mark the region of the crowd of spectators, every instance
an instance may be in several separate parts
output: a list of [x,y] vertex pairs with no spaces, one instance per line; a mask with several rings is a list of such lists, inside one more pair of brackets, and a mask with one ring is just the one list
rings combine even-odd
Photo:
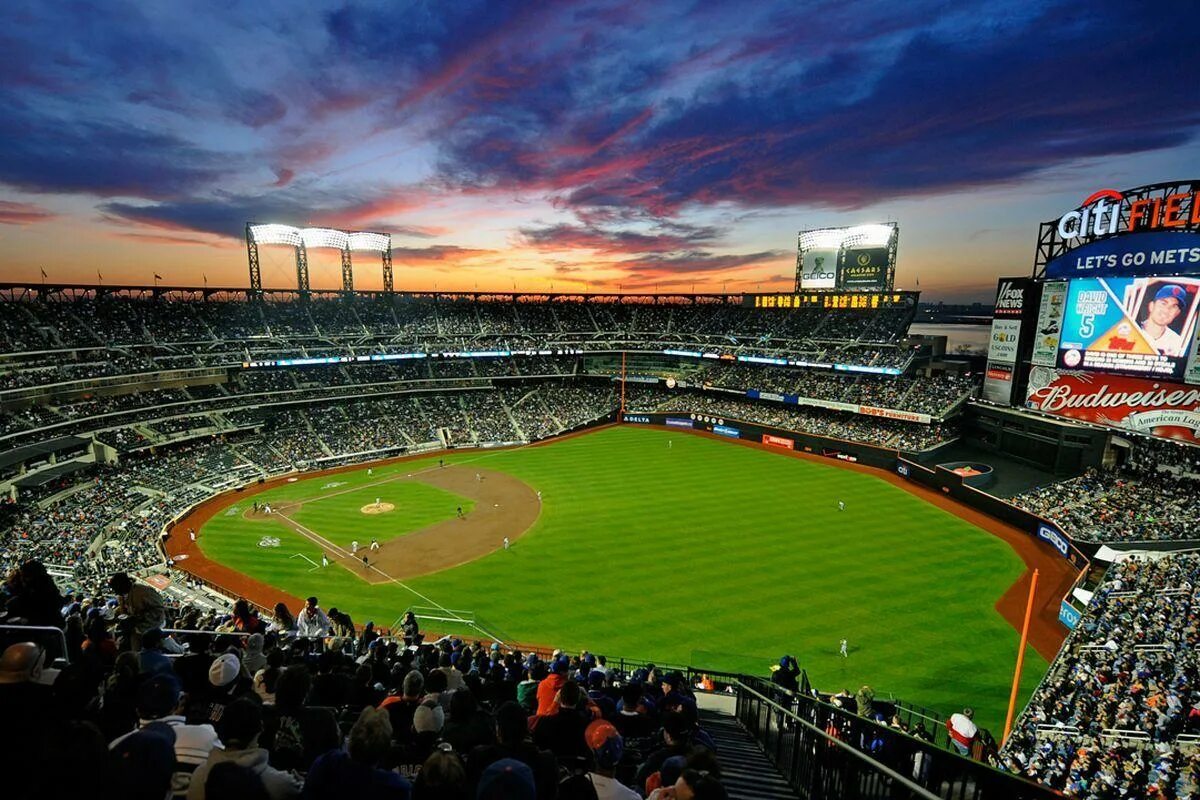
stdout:
[[0,301],[0,316],[11,320],[0,328],[0,352],[24,354],[0,370],[0,389],[189,367],[238,365],[245,361],[318,356],[373,355],[387,352],[558,349],[588,350],[685,348],[799,356],[875,366],[903,367],[912,355],[898,346],[914,314],[911,308],[874,310],[760,309],[722,303],[555,302],[462,301],[406,296],[392,301],[363,297],[352,302],[314,299],[310,302],[178,301],[109,297],[59,302]]
[[925,413],[935,417],[943,417],[976,390],[977,382],[971,378],[949,375],[935,377],[859,376],[782,367],[765,367],[742,364],[717,364],[709,367],[690,380],[694,383],[733,389],[752,389],[807,398]]
[[958,436],[957,429],[953,424],[931,424],[911,423],[847,412],[823,410],[812,407],[769,402],[758,402],[708,392],[637,389],[627,393],[627,410],[631,412],[672,412],[705,414],[729,420],[738,420],[775,427],[787,430],[913,452],[931,449]]
[[1195,746],[1200,729],[1200,606],[1195,593],[1200,584],[1200,555],[1189,553],[1149,558],[1132,556],[1112,565],[1086,611],[1015,726],[999,757],[1004,768],[1043,782],[1079,800],[1121,800],[1150,797],[1177,800],[1200,797],[1200,750]]
[[[113,574],[102,591],[64,596],[39,561],[27,561],[9,576],[0,594],[0,615],[7,620],[63,628],[69,660],[51,667],[46,647],[32,643],[11,644],[0,657],[0,762],[8,798],[83,797],[99,785],[113,796],[129,798],[430,798],[498,800],[684,798],[716,800],[727,797],[713,739],[700,724],[695,694],[682,675],[647,665],[626,674],[609,666],[602,655],[531,652],[456,638],[427,643],[411,613],[395,638],[368,621],[359,631],[346,616],[310,597],[301,609],[278,604],[271,615],[257,613],[242,599],[223,615],[170,606],[153,587],[122,574]],[[172,626],[190,631],[167,636],[162,630]],[[69,752],[73,768],[63,769],[62,753]]]
[[1012,498],[1012,502],[1059,525],[1074,538],[1081,541],[1111,543],[1154,541],[1200,540],[1200,448],[1164,441],[1144,439],[1136,442],[1131,458],[1121,466],[1089,469],[1084,475],[1069,480],[1032,489]]

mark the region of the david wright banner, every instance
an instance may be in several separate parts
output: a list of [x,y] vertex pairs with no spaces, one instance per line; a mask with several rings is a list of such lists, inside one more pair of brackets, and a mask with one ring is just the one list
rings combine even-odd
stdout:
[[1065,372],[1039,367],[1031,371],[1026,406],[1032,409],[1102,425],[1123,428],[1140,433],[1200,444],[1200,388],[1163,381],[1079,372]]

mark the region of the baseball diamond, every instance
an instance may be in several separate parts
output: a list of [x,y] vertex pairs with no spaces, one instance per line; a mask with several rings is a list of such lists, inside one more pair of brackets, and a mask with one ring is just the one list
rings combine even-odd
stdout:
[[[548,641],[633,656],[649,650],[683,664],[698,659],[732,670],[770,662],[778,641],[793,642],[814,681],[828,686],[869,684],[934,707],[960,696],[966,682],[983,721],[994,725],[1002,719],[1007,674],[1028,583],[1023,558],[1042,569],[1047,588],[1056,574],[1075,577],[1019,533],[1007,533],[995,521],[870,469],[659,430],[622,425],[520,449],[448,453],[443,469],[433,457],[404,460],[336,472],[343,488],[321,492],[330,479],[322,472],[295,483],[268,483],[207,501],[173,530],[198,529],[198,547],[173,532],[168,550],[189,556],[185,567],[267,604],[284,592],[298,598],[310,592],[332,597],[357,620],[391,620],[395,610],[430,599],[443,606],[470,608],[514,641]],[[454,518],[454,496],[446,497],[441,522],[405,524],[402,511],[382,516],[393,531],[367,569],[338,542],[367,542],[358,498],[412,482],[432,485],[475,502],[463,520]],[[1056,627],[1057,600],[1050,589],[1029,651],[1023,692],[1031,691],[1062,638]],[[230,503],[245,505],[249,492],[257,499],[314,496],[329,513],[300,525],[296,501],[283,501],[270,521],[222,514]],[[609,580],[599,580],[586,566],[603,549],[623,565]],[[642,608],[662,609],[650,637],[623,622]],[[264,523],[273,526],[283,546],[268,552],[247,544]],[[293,553],[316,558],[328,553],[332,565],[314,575]],[[854,642],[853,659],[838,658],[838,642],[843,636]],[[610,610],[601,620],[588,612],[598,602]],[[838,515],[835,497],[847,500],[847,511]],[[675,610],[705,608],[700,614],[675,614]],[[514,541],[510,551],[501,549],[505,535]]]

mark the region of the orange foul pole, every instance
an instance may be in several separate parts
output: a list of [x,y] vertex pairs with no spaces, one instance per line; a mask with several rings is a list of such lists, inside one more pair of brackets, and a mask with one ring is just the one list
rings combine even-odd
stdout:
[[1011,731],[1019,690],[1020,679],[1028,637],[1028,633],[1032,614],[1039,571],[1035,569],[1032,575],[1024,621],[1023,625],[1008,709],[1005,724],[1002,742],[1006,742]]

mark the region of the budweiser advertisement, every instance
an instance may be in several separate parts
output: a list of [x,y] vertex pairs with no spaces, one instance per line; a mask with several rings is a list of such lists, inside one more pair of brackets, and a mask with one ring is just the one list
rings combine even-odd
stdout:
[[1083,421],[1200,445],[1200,388],[1164,381],[1037,367],[1031,370],[1026,403],[1028,408]]

